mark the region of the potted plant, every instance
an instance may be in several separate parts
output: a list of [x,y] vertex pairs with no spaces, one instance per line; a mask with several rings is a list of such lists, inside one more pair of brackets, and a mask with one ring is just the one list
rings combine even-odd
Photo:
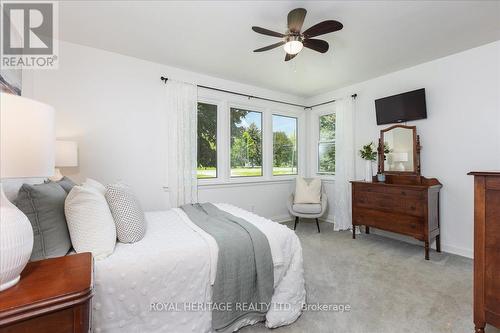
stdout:
[[[388,142],[384,142],[384,170],[388,170],[387,157],[388,154],[392,152],[392,150],[389,146]],[[380,173],[378,174],[377,175],[377,180],[380,182],[385,182],[385,175],[384,173]]]
[[365,172],[365,181],[368,182],[372,182],[373,178],[373,172],[372,165],[373,161],[375,161],[377,157],[377,152],[375,146],[373,142],[369,142],[371,143],[364,145],[360,151],[359,152],[361,157],[366,161]]

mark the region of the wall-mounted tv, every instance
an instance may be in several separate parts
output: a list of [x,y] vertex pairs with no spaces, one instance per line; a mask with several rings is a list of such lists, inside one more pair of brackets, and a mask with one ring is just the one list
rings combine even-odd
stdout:
[[377,124],[378,125],[403,122],[427,118],[426,102],[425,95],[425,88],[416,90],[375,100]]

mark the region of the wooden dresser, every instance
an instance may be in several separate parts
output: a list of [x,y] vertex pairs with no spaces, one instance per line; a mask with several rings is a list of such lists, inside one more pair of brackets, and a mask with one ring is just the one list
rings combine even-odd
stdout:
[[93,260],[90,253],[82,253],[63,257],[44,260],[29,263],[21,274],[21,278],[18,284],[0,293],[0,333],[26,332],[49,333],[90,332],[91,308],[90,301],[93,295],[92,281],[93,277]]
[[[420,176],[386,175],[386,182],[377,182],[375,176],[373,182],[357,181],[352,181],[352,226],[366,225],[366,233],[369,233],[370,227],[376,228],[416,238],[425,243],[425,259],[429,260],[429,247],[431,240],[436,239],[436,250],[440,252],[439,203],[439,191],[442,186],[437,179],[429,179]],[[353,238],[355,238],[355,228],[353,228]]]
[[474,316],[475,332],[484,332],[486,324],[490,324],[500,329],[500,172],[472,172],[468,174],[474,176]]

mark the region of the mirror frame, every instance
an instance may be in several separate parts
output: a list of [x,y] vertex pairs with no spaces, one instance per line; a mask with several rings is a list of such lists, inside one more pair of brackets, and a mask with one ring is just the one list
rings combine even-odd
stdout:
[[[416,132],[416,126],[409,126],[396,124],[380,131],[380,135],[378,147],[378,173],[384,173],[390,175],[410,175],[419,176],[421,175],[420,158],[420,152],[421,148],[420,143],[420,139]],[[403,128],[412,130],[413,134],[413,159],[414,171],[385,171],[384,168],[384,133],[396,128]]]

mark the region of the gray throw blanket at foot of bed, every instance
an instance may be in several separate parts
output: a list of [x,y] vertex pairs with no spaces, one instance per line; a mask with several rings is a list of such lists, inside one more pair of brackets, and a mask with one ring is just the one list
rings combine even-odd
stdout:
[[[211,203],[185,205],[181,207],[193,223],[197,225],[215,239],[219,247],[216,277],[213,289],[213,297],[212,325],[215,330],[225,330],[238,321],[246,317],[254,318],[259,315],[264,319],[273,294],[274,283],[273,264],[270,247],[267,238],[259,229],[249,222],[219,209]],[[227,309],[222,312],[219,305],[227,305]]]

